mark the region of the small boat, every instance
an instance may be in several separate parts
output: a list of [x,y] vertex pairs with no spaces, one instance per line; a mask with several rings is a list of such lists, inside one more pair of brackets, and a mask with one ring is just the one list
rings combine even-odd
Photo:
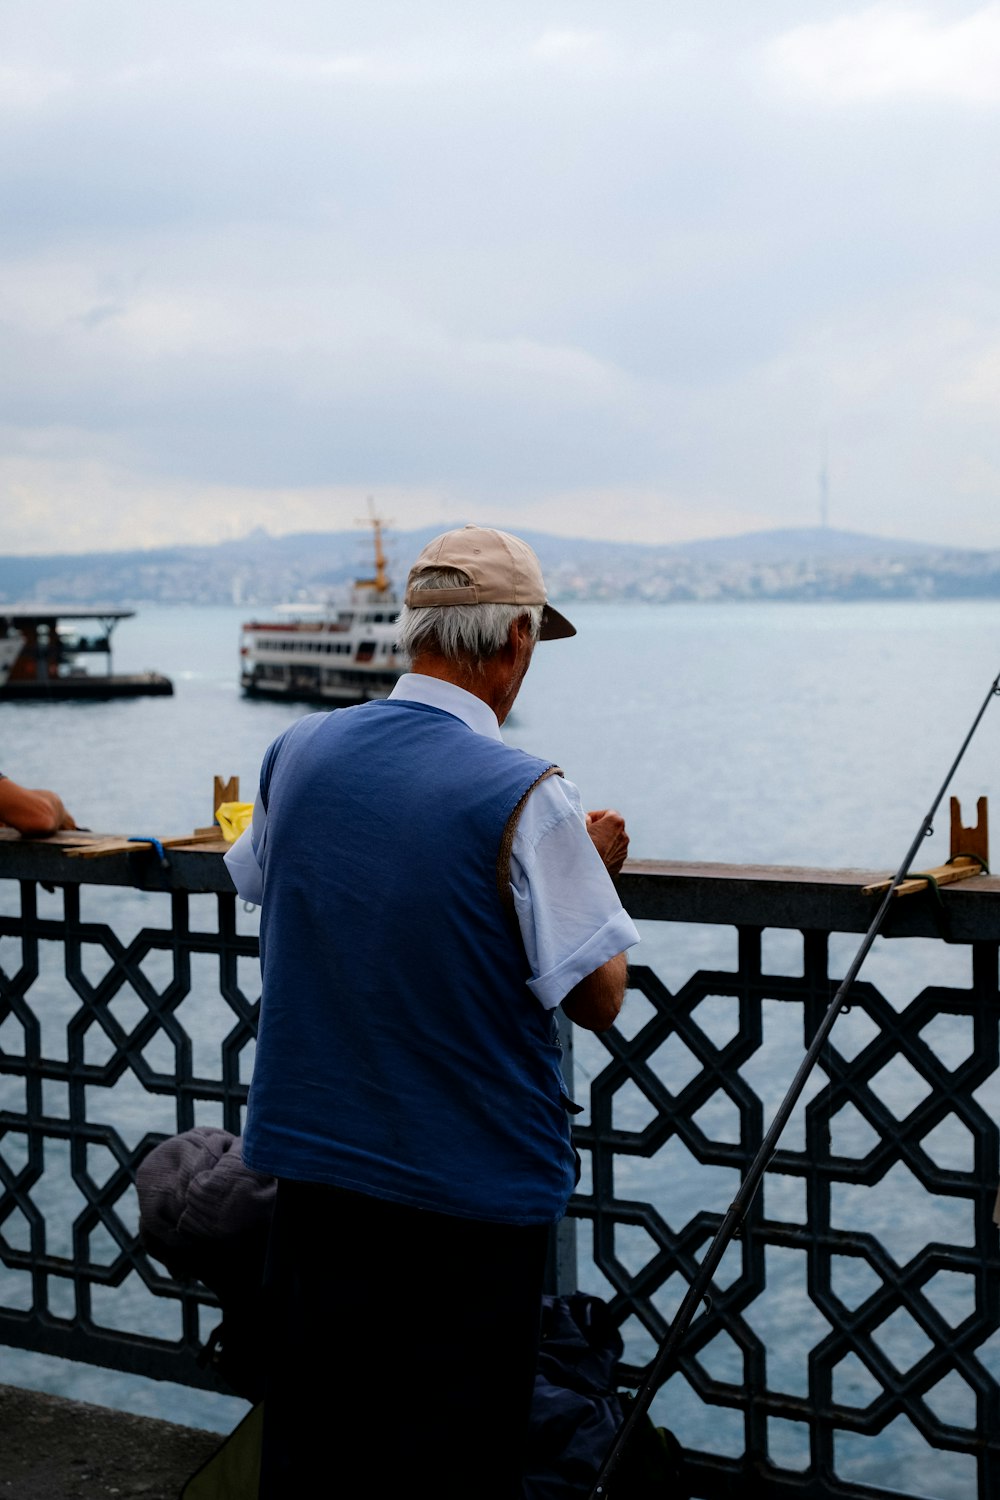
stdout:
[[383,543],[383,522],[373,515],[371,520],[374,536],[374,569],[372,577],[356,579],[347,599],[341,602],[279,605],[272,619],[247,621],[242,627],[240,683],[245,696],[307,701],[339,707],[387,697],[407,665],[396,649],[395,624],[401,605],[389,577]]
[[[0,700],[82,699],[87,700],[173,694],[173,684],[169,678],[153,671],[131,674],[115,674],[112,669],[111,635],[119,620],[134,616],[134,610],[71,606],[0,604]],[[105,671],[91,673],[80,661],[89,655],[104,658]]]

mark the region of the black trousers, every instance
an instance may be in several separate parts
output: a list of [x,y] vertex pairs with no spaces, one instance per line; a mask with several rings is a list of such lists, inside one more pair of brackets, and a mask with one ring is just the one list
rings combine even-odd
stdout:
[[334,1187],[279,1181],[265,1276],[266,1371],[260,1500],[427,1491],[438,1500],[518,1500],[536,1363],[548,1228],[496,1225],[418,1210]]

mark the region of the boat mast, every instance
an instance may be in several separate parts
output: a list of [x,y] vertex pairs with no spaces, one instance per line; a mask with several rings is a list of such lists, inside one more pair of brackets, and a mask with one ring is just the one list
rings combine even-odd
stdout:
[[[372,497],[368,496],[369,522],[374,532],[375,554],[375,577],[355,580],[355,587],[371,589],[380,597],[384,597],[390,593],[391,587],[387,569],[387,559],[383,546],[383,528],[385,523],[375,514]],[[362,520],[357,524],[365,524]]]

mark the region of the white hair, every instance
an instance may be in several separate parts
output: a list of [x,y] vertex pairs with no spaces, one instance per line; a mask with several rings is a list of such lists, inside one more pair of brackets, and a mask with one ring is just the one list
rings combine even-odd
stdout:
[[[537,604],[478,603],[419,607],[404,605],[398,618],[397,649],[411,659],[425,651],[431,651],[453,660],[483,660],[493,655],[508,641],[511,625],[518,619],[529,617],[533,641],[538,641],[544,605]],[[467,587],[471,582],[469,575],[456,568],[444,568],[420,574],[411,584],[413,590]]]

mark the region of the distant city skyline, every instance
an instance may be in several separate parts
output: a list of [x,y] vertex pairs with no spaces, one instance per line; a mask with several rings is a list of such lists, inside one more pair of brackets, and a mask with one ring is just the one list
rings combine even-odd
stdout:
[[351,527],[369,496],[400,530],[480,516],[510,529],[658,544],[814,525],[986,550],[1000,544],[1000,208],[994,188],[1000,135],[1000,0],[826,0],[648,6],[640,0],[521,0],[474,11],[454,0],[345,6],[302,0],[293,8],[156,0],[123,9],[119,0],[10,0],[0,15],[3,218],[0,222],[0,548],[7,556],[148,547]]
[[[522,527],[522,532],[538,553],[551,597],[652,603],[760,601],[789,602],[969,600],[1000,598],[1000,552],[942,548],[814,526],[661,546],[570,538]],[[313,532],[277,538],[259,531],[239,542],[79,555],[20,557],[0,554],[0,623],[5,606],[39,604],[64,607],[72,603],[115,605],[145,602],[268,606],[283,601],[326,603],[349,592],[354,581],[372,574],[372,537],[356,531]],[[392,533],[384,540],[389,586],[398,592],[411,560],[430,541],[434,527]]]

